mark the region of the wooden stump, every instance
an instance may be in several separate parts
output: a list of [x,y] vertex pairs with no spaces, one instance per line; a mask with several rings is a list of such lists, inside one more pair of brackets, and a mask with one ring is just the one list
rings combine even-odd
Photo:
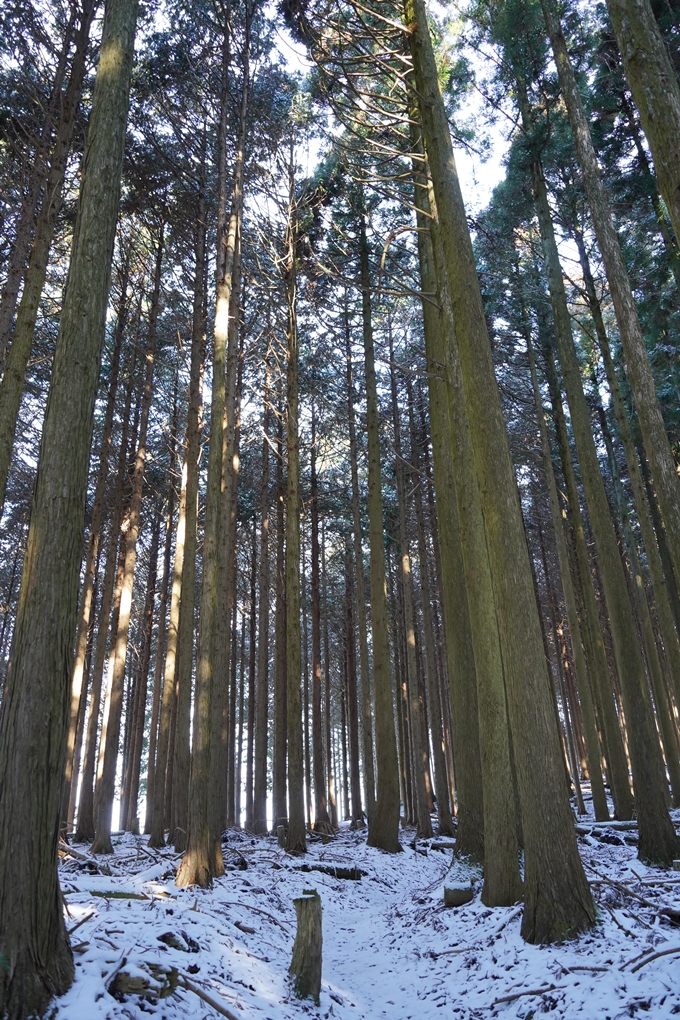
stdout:
[[293,991],[297,998],[302,999],[312,997],[318,1006],[321,981],[322,959],[322,909],[319,895],[316,890],[303,890],[303,896],[294,900],[297,919],[297,930],[289,972],[293,977]]
[[449,888],[445,887],[444,892],[444,903],[445,907],[456,907],[464,905],[472,901],[474,897],[474,889],[470,886],[462,887]]

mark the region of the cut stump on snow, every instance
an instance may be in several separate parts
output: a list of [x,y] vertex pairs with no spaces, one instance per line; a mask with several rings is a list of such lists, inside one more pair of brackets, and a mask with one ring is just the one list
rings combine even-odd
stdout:
[[322,908],[318,891],[313,890],[303,890],[303,896],[293,900],[297,917],[297,930],[289,972],[293,977],[293,991],[298,999],[313,998],[318,1006],[321,981],[322,959]]
[[474,891],[472,886],[462,886],[451,888],[445,887],[444,892],[444,903],[445,907],[458,907],[471,902],[474,897]]

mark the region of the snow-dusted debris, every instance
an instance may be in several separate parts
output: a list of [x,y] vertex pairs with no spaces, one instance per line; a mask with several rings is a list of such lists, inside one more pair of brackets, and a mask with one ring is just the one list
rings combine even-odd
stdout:
[[[118,836],[113,857],[105,859],[112,875],[95,874],[86,860],[62,859],[62,881],[77,962],[75,985],[56,1005],[54,1020],[203,1020],[221,1015],[186,985],[191,985],[221,1006],[224,1015],[265,1020],[285,1020],[306,1015],[364,1020],[409,1020],[554,1017],[600,1020],[637,1016],[659,1020],[680,1015],[680,873],[647,868],[636,859],[635,831],[588,826],[579,840],[598,905],[597,927],[576,941],[548,947],[529,946],[519,938],[521,907],[488,909],[480,902],[481,876],[453,859],[451,849],[435,840],[414,843],[413,831],[403,833],[404,853],[391,856],[366,846],[364,833],[345,830],[329,843],[314,840],[304,860],[288,857],[272,839],[230,830],[225,843],[226,874],[211,891],[176,889],[173,879],[177,860],[170,851],[150,852],[144,837]],[[323,908],[323,970],[320,1006],[294,999],[287,975],[295,933],[294,899],[311,886],[319,891]],[[443,906],[443,890],[471,884],[476,891],[471,903],[450,910]],[[299,870],[301,865],[359,869],[366,874],[358,880],[339,879],[327,870]],[[141,994],[120,992],[120,988],[142,988]]]

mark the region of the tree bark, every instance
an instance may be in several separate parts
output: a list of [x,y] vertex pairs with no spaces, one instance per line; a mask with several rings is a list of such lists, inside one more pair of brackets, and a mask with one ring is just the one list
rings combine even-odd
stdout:
[[[354,616],[354,597],[352,589],[352,564],[351,545],[348,537],[345,560],[345,608],[347,695],[347,708],[349,739],[349,766],[351,801],[350,816],[353,828],[357,828],[363,826],[363,817],[359,762],[359,735],[357,693],[356,652]],[[320,727],[320,704],[319,706],[319,729]]]
[[77,619],[78,578],[94,407],[103,341],[128,107],[136,13],[135,0],[108,0],[84,159],[81,193],[43,433],[11,657],[0,724],[0,774],[4,775],[0,796],[0,952],[8,964],[0,973],[0,997],[4,1011],[16,1020],[42,1014],[52,996],[65,992],[73,980],[74,966],[63,917],[63,903],[57,876],[57,847],[61,790],[65,760],[73,641]]
[[279,393],[277,413],[277,525],[276,578],[275,629],[274,726],[273,771],[272,775],[274,831],[281,825],[287,827],[288,821],[287,796],[287,683],[286,642],[285,553],[285,485],[283,451],[284,443],[282,397]]
[[94,782],[97,757],[97,744],[102,686],[106,657],[109,622],[114,601],[117,570],[119,541],[128,479],[127,469],[130,440],[130,419],[132,395],[134,387],[134,354],[132,354],[127,371],[128,378],[117,467],[114,501],[110,524],[108,547],[105,568],[93,667],[85,751],[78,809],[75,842],[91,842],[95,836],[94,815]]
[[72,785],[77,784],[78,775],[74,775],[74,753],[80,703],[84,696],[83,685],[84,668],[91,622],[95,576],[104,511],[104,500],[107,488],[110,453],[124,328],[127,317],[128,301],[127,290],[129,270],[129,249],[125,257],[121,285],[121,294],[114,336],[114,345],[110,373],[109,391],[99,452],[99,461],[83,580],[81,588],[73,674],[72,678],[66,764],[61,813],[62,822],[66,822]]
[[203,574],[197,654],[192,750],[188,808],[187,846],[176,877],[176,884],[181,887],[196,884],[204,888],[212,884],[214,869],[210,806],[211,706],[218,607],[218,581],[223,455],[227,351],[233,276],[243,198],[243,176],[245,156],[245,113],[248,101],[247,43],[236,159],[234,164],[231,212],[227,217],[227,175],[226,160],[229,63],[229,25],[224,25],[221,107],[218,136],[218,206],[215,316],[210,431],[203,555]]
[[[434,764],[434,779],[439,831],[441,835],[453,836],[454,832],[449,802],[449,789],[447,779],[443,725],[439,694],[432,619],[433,601],[430,583],[429,560],[426,537],[424,509],[422,499],[422,481],[416,477],[414,499],[417,531],[420,587],[422,596],[421,601],[423,622],[425,659],[424,667],[427,680]],[[417,433],[413,407],[413,394],[411,380],[407,379],[412,458],[414,473],[421,470],[420,442]]]
[[508,447],[466,217],[455,166],[451,138],[422,0],[406,0],[405,13],[425,142],[432,178],[451,294],[466,402],[475,441],[474,458],[482,502],[500,633],[525,851],[525,903],[521,932],[525,940],[535,943],[561,940],[594,924],[594,905],[578,853],[564,775],[519,500]]
[[609,821],[609,813],[600,764],[601,758],[588,671],[581,641],[581,628],[570,570],[569,560],[552,460],[550,444],[539,386],[531,337],[528,331],[525,335],[532,381],[548,494],[561,578],[566,607],[573,663],[583,722],[587,761],[593,799],[593,806],[596,821]]
[[[414,159],[414,178],[417,184],[416,207],[423,314],[432,435],[437,518],[441,545],[442,599],[454,752],[455,756],[458,808],[456,855],[482,864],[484,853],[484,818],[476,671],[454,478],[452,425],[450,420],[445,368],[446,356],[441,319],[444,310],[434,303],[438,288],[433,249],[434,234],[429,236],[431,218],[426,175]],[[420,139],[414,136],[413,151],[422,156]]]

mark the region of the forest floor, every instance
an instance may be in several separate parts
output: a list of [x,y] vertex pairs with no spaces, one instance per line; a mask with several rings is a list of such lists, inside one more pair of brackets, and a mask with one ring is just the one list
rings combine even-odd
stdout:
[[[402,830],[402,854],[389,855],[366,846],[366,832],[344,830],[327,844],[312,836],[304,859],[286,856],[273,837],[255,837],[237,830],[227,831],[223,847],[227,872],[211,890],[178,890],[173,880],[178,859],[170,850],[148,851],[146,837],[116,836],[115,855],[92,861],[85,847],[72,848],[85,859],[61,858],[61,877],[76,960],[76,980],[70,991],[56,1002],[51,1020],[209,1020],[220,1015],[261,1020],[290,1020],[306,1015],[357,1020],[409,1020],[552,1017],[606,1020],[637,1016],[659,1020],[680,1014],[680,872],[647,868],[636,859],[636,832],[579,820],[579,845],[598,906],[597,926],[577,940],[547,947],[526,945],[520,937],[521,907],[486,909],[480,901],[480,876],[452,861],[451,839],[414,840],[414,830]],[[294,898],[311,886],[319,890],[323,911],[323,970],[320,1006],[293,998],[287,978],[295,932]],[[473,881],[474,899],[462,907],[444,908],[443,889]],[[166,998],[155,998],[163,973],[173,971],[181,983]],[[360,869],[364,876],[353,880],[310,869],[329,866]],[[135,987],[135,979],[147,995],[125,994],[120,988]],[[196,993],[210,996],[223,1009],[222,1015]]]

